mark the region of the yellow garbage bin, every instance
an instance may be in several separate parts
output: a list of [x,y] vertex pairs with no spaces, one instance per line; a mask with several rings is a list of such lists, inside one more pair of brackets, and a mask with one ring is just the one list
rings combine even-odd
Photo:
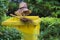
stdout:
[[23,36],[22,35],[23,39],[24,40],[38,40],[38,38],[40,31],[40,18],[37,16],[25,16],[25,18],[31,19],[33,22],[33,24],[26,24],[21,22],[20,18],[18,18],[19,16],[15,17],[12,17],[3,22],[2,21],[2,25],[6,26],[10,26],[11,27],[12,26],[18,30],[22,32]]

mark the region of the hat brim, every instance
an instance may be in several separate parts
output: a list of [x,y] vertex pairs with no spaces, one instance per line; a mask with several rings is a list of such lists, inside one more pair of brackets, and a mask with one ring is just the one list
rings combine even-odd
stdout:
[[24,7],[23,12],[26,12],[31,13],[31,10],[27,9],[29,8],[25,8]]
[[31,10],[25,10],[27,9],[23,10],[23,12],[26,16],[30,14],[31,14]]

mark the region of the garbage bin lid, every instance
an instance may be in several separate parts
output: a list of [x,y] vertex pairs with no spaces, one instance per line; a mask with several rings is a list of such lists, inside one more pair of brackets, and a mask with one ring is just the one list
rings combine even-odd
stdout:
[[[8,26],[11,25],[11,26],[15,26],[18,25],[16,26],[22,25],[26,25],[20,21],[20,18],[17,18],[20,16],[17,17],[12,17],[2,22],[2,25]],[[40,18],[37,16],[25,16],[25,18],[31,19],[34,23],[36,26],[39,22],[40,24]]]

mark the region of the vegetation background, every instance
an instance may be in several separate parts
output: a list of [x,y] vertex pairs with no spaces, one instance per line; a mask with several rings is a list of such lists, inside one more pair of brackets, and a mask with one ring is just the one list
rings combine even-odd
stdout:
[[[41,18],[41,23],[40,24],[41,25],[40,27],[41,27],[41,30],[40,30],[40,36],[39,36],[39,40],[60,40],[60,1],[59,0],[23,0],[28,3],[28,8],[32,10],[32,14],[31,15],[38,15]],[[9,3],[9,0],[0,0],[0,40],[20,40],[22,36],[21,33],[18,31],[16,29],[13,28],[6,28],[5,27],[1,25],[1,22],[7,19],[7,18],[11,18],[6,16],[6,13],[9,7],[9,5],[13,5],[12,7],[14,8],[15,7],[17,8],[18,7],[18,4],[17,1],[12,2],[12,4]],[[16,31],[14,31],[15,29]],[[6,33],[8,33],[6,34]],[[17,4],[17,5],[16,5]],[[9,30],[8,29],[9,29]],[[11,33],[10,32],[11,32]],[[10,34],[9,33],[10,33]],[[19,36],[20,35],[20,36]]]

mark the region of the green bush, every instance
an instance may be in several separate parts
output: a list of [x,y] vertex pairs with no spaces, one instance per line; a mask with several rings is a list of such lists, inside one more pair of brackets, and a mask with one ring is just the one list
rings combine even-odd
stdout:
[[21,33],[22,32],[20,32],[14,28],[10,28],[4,27],[0,27],[0,40],[21,40],[21,35],[22,37]]
[[0,0],[0,40],[21,40],[21,33],[17,30],[14,28],[8,28],[4,26],[1,26],[1,22],[6,19],[10,17],[6,17],[6,15],[5,15],[7,11],[9,3],[9,0]]
[[[60,19],[60,13],[57,12],[60,12],[60,3],[56,0],[25,0],[23,1],[27,2],[29,9],[33,10],[32,11],[32,15],[39,15],[41,17],[51,16],[52,17],[59,17]],[[18,8],[18,3],[10,2],[8,1],[10,0],[0,0],[0,5],[1,3],[0,10],[1,12],[0,13],[1,15],[0,16],[4,15],[9,7],[10,6],[12,6],[12,8],[15,8],[13,7]]]
[[9,2],[7,1],[9,0],[0,0],[0,25],[2,21],[2,17],[4,16],[7,11]]
[[47,40],[59,40],[60,38],[60,18],[57,18],[47,17],[45,18],[41,18],[41,29],[40,40],[44,40],[42,39]]
[[39,15],[41,17],[46,17],[48,16],[51,17],[49,16],[54,17],[59,17],[60,19],[60,14],[56,13],[59,12],[60,12],[59,9],[60,11],[60,4],[58,0],[25,0],[26,3],[27,1],[29,9],[33,10],[32,11],[32,13],[35,13],[31,15]]

